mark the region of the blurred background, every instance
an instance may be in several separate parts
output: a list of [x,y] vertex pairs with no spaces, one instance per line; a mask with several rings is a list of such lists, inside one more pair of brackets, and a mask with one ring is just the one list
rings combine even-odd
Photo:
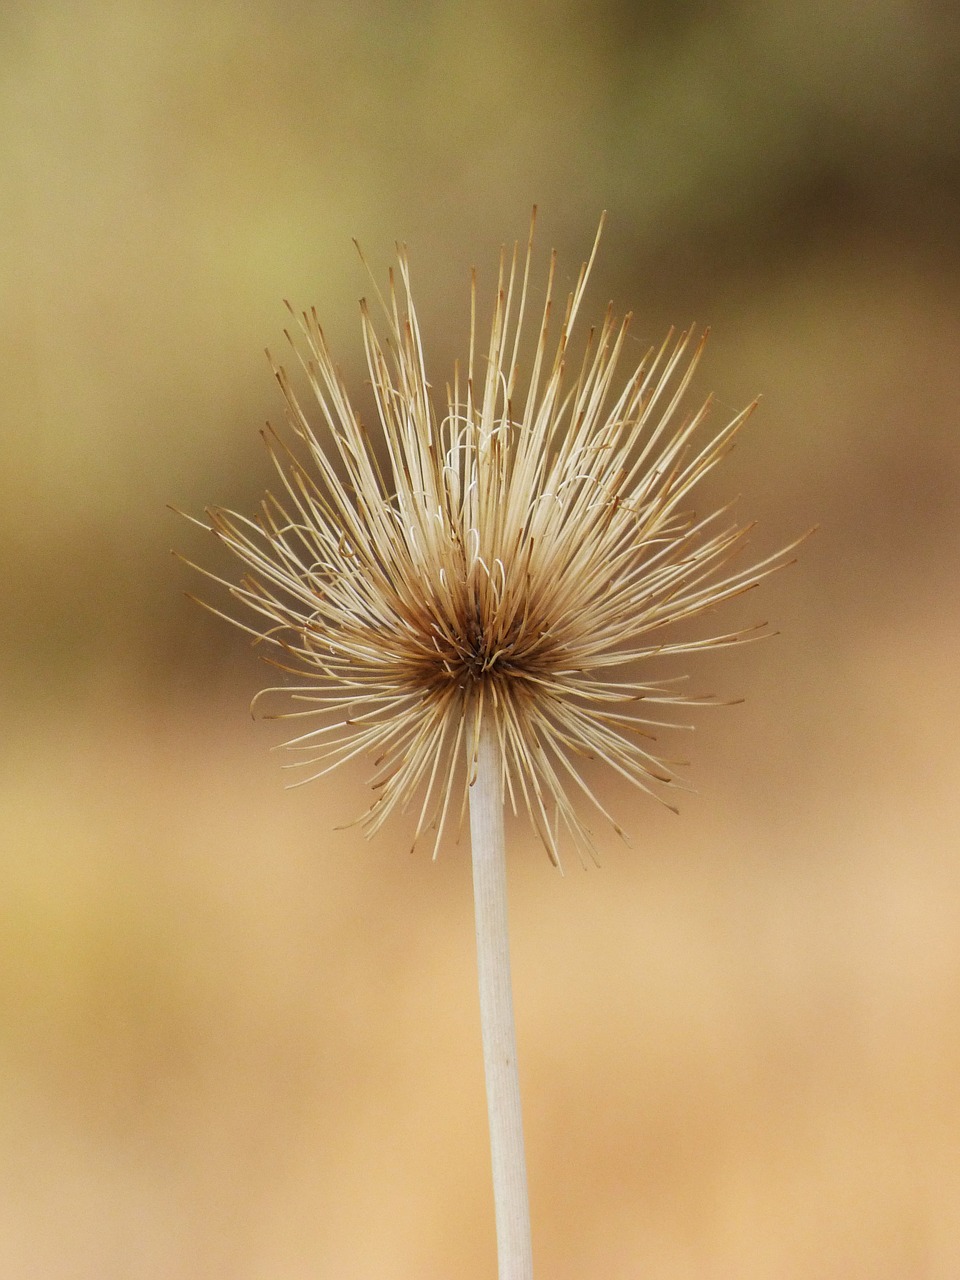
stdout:
[[525,236],[531,204],[540,204],[538,289],[553,245],[571,285],[605,207],[610,215],[587,312],[633,309],[637,352],[692,317],[714,331],[693,397],[715,389],[723,412],[765,397],[715,491],[739,494],[759,555],[819,522],[798,563],[730,610],[731,624],[768,619],[779,637],[696,666],[695,683],[745,705],[701,714],[687,751],[694,785],[679,818],[602,779],[633,846],[598,828],[601,869],[555,871],[521,825],[513,829],[510,916],[537,1274],[557,1280],[950,1280],[960,1274],[960,839],[959,640],[960,22],[946,2],[654,3],[291,3],[9,2],[0,15],[0,486],[0,743],[0,1274],[24,1280],[478,1280],[496,1273],[466,842],[448,844],[436,865],[399,828],[370,842],[336,828],[367,805],[363,769],[285,792],[276,726],[250,721],[249,697],[270,678],[243,637],[183,599],[199,585],[168,549],[212,563],[212,546],[165,505],[251,510],[270,478],[257,429],[283,412],[262,348],[283,352],[284,300],[318,308],[349,383],[366,396],[356,301],[370,287],[349,238],[383,278],[398,239],[408,242],[433,379],[441,388],[467,338],[470,265],[488,304],[499,245]]

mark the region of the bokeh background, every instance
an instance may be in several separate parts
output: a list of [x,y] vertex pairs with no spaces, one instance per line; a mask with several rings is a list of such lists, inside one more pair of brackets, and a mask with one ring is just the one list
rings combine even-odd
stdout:
[[597,831],[602,868],[556,874],[521,826],[512,831],[511,907],[517,1011],[538,1275],[556,1280],[954,1280],[960,1273],[960,722],[958,554],[960,23],[946,2],[481,3],[10,2],[0,14],[1,760],[0,779],[0,1274],[22,1280],[480,1280],[496,1270],[466,846],[450,844],[435,865],[398,829],[370,842],[335,828],[365,806],[363,771],[285,792],[272,726],[250,722],[248,700],[267,676],[243,638],[183,599],[197,585],[168,549],[205,558],[212,548],[165,505],[251,508],[270,479],[257,428],[283,414],[262,348],[283,349],[284,299],[318,307],[349,379],[364,394],[356,300],[369,286],[349,237],[383,276],[397,239],[408,242],[434,379],[441,387],[466,336],[469,265],[489,284],[500,244],[525,235],[531,204],[540,205],[539,266],[556,245],[566,283],[588,251],[601,208],[610,216],[589,306],[634,310],[638,350],[691,317],[714,331],[696,386],[732,412],[761,391],[765,401],[722,477],[766,552],[819,521],[797,564],[731,610],[730,621],[769,620],[781,636],[697,668],[702,685],[746,704],[699,715],[680,818],[602,780],[634,843]]

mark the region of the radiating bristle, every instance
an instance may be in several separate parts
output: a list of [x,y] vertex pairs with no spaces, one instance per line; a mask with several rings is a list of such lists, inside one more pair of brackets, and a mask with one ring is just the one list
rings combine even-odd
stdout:
[[285,693],[299,705],[286,716],[318,721],[290,742],[303,783],[359,755],[375,756],[375,801],[360,820],[369,834],[420,795],[417,835],[433,824],[439,837],[472,773],[480,708],[492,709],[497,724],[508,798],[523,805],[552,858],[558,860],[561,827],[585,850],[590,837],[572,798],[580,793],[615,824],[578,770],[581,758],[597,759],[654,796],[679,783],[673,768],[650,750],[652,735],[651,704],[703,702],[647,675],[652,658],[755,639],[757,628],[694,639],[669,639],[669,628],[739,594],[785,563],[791,548],[734,573],[724,568],[750,529],[722,523],[726,509],[699,519],[686,505],[692,488],[722,459],[753,406],[711,433],[703,431],[710,403],[684,422],[679,408],[704,344],[688,330],[618,377],[628,326],[608,312],[575,361],[568,350],[599,239],[568,300],[550,358],[555,258],[552,262],[529,374],[524,374],[522,328],[529,301],[533,227],[521,271],[517,251],[502,256],[488,344],[478,353],[476,285],[471,288],[471,333],[465,380],[456,368],[442,413],[432,399],[405,250],[381,304],[386,340],[362,303],[361,329],[377,407],[376,445],[352,405],[313,311],[301,317],[300,360],[323,422],[314,429],[283,368],[276,369],[292,428],[306,455],[298,459],[272,432],[265,437],[284,489],[280,497],[268,495],[255,521],[222,509],[208,512],[209,528],[252,572],[227,590],[260,618],[249,630],[274,648],[276,665],[299,678]]

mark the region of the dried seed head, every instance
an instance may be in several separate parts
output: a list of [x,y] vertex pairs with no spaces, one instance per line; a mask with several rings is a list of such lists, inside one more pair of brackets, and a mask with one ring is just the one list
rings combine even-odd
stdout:
[[570,296],[553,346],[549,337],[556,263],[553,256],[529,374],[521,370],[521,340],[528,301],[534,223],[525,255],[503,253],[487,350],[478,353],[475,280],[471,297],[471,336],[466,376],[456,369],[441,417],[429,385],[404,250],[382,305],[388,337],[383,343],[364,303],[360,315],[386,466],[347,395],[314,311],[300,317],[303,367],[323,419],[323,434],[315,433],[283,368],[275,369],[302,457],[294,454],[272,433],[266,438],[285,492],[267,496],[254,520],[223,510],[208,510],[208,526],[250,569],[239,584],[223,584],[259,618],[255,625],[239,624],[273,649],[275,663],[298,680],[272,690],[300,705],[281,718],[303,717],[309,727],[288,743],[306,782],[363,753],[376,756],[375,800],[360,822],[372,834],[394,811],[421,797],[417,834],[433,823],[439,842],[455,793],[465,802],[481,716],[495,718],[510,803],[524,806],[553,860],[558,860],[561,827],[584,849],[591,841],[572,797],[580,792],[606,813],[577,766],[581,757],[599,758],[642,789],[660,795],[679,780],[653,747],[663,705],[697,701],[672,682],[649,679],[650,658],[736,644],[763,634],[761,627],[698,639],[670,638],[670,628],[752,587],[786,561],[791,548],[734,573],[726,565],[750,528],[724,524],[725,510],[700,518],[686,505],[692,488],[724,456],[753,405],[713,432],[703,430],[710,404],[683,420],[678,410],[706,340],[672,336],[618,380],[630,317],[618,322],[610,311],[588,338],[575,374],[568,372],[568,348],[601,232]]

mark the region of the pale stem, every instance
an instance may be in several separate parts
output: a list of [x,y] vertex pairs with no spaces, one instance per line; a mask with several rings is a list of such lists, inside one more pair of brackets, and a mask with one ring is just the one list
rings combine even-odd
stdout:
[[499,1280],[532,1280],[532,1248],[513,1009],[508,938],[503,792],[500,751],[495,724],[488,713],[481,723],[476,777],[470,790],[470,819],[481,1019],[495,1206]]

